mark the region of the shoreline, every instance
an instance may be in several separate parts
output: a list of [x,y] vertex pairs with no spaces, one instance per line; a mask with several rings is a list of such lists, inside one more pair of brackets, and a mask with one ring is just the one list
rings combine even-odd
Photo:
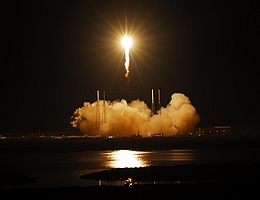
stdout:
[[[253,183],[259,182],[260,178],[260,162],[250,163],[251,164],[239,163],[211,164],[177,164],[173,166],[151,166],[145,167],[123,168],[113,168],[81,175],[77,178],[84,180],[104,181],[108,183],[107,185],[116,186],[108,182],[118,181],[127,183],[127,180],[131,180],[131,185],[145,185],[150,184],[154,185],[167,184],[200,184],[223,183],[227,184],[248,183],[252,182]],[[38,179],[19,174],[7,173],[9,174],[0,174],[0,189],[2,185],[24,185],[26,189],[26,184],[35,183]]]
[[101,180],[110,181],[125,180],[130,178],[134,181],[139,182],[165,182],[186,183],[184,182],[193,183],[210,183],[214,182],[227,183],[250,182],[257,182],[260,178],[260,163],[248,164],[233,164],[227,163],[225,164],[191,164],[168,166],[154,166],[135,168],[117,168],[105,170],[99,172],[95,172],[90,174],[81,175],[81,179]]
[[260,148],[260,137],[232,137],[226,136],[218,137],[216,136],[212,137],[207,136],[203,137],[172,137],[150,138],[128,138],[106,139],[92,139],[80,138],[63,139],[41,138],[32,138],[12,139],[8,139],[0,140],[0,155],[9,154],[38,153],[63,153],[76,152],[89,151],[112,150],[128,149],[135,150],[159,150],[182,149],[204,149],[227,148]]
[[[255,181],[259,181],[260,177],[260,173],[258,169],[254,175],[248,164],[247,170],[240,169],[240,171],[252,173],[249,180],[245,178],[247,174],[242,175],[236,179],[230,182],[224,181],[214,182],[198,182],[190,184],[184,182],[179,184],[160,184],[154,185],[150,184],[134,185],[130,187],[122,186],[80,186],[70,187],[48,188],[2,189],[0,188],[1,193],[11,197],[14,196],[28,197],[29,195],[55,198],[54,197],[70,199],[80,198],[95,199],[131,199],[135,198],[152,199],[169,199],[176,198],[189,199],[192,197],[211,199],[228,198],[241,198],[241,196],[247,198],[250,196],[255,197],[258,187]],[[136,150],[158,150],[181,149],[197,149],[240,148],[254,148],[260,151],[260,137],[178,137],[168,138],[164,138],[135,138],[105,139],[48,139],[36,138],[8,139],[0,141],[0,154],[14,154],[61,153],[107,150],[127,149]],[[180,177],[186,174],[182,167],[178,173]],[[255,163],[254,166],[259,166],[259,163]],[[240,165],[231,165],[234,167]],[[245,164],[241,163],[240,167]],[[201,169],[200,173],[205,170]]]

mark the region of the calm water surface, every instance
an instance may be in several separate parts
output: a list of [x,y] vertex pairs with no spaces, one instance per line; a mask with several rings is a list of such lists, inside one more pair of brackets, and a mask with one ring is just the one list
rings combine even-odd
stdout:
[[[140,167],[153,166],[172,166],[178,164],[205,163],[209,164],[240,163],[260,163],[260,149],[254,149],[246,148],[244,149],[186,149],[155,151],[138,151],[126,150],[104,151],[91,151],[68,153],[61,153],[51,154],[47,153],[35,154],[20,154],[0,155],[0,168],[2,173],[17,173],[37,178],[36,183],[23,185],[0,185],[0,188],[29,188],[52,187],[88,186],[100,184],[100,181],[85,180],[80,179],[80,175],[86,174],[112,168]],[[104,182],[101,184],[120,184],[117,182],[112,182],[108,183]]]

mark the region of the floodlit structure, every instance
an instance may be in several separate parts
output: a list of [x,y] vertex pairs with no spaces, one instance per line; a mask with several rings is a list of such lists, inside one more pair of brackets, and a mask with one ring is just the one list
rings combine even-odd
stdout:
[[100,130],[100,114],[99,99],[99,90],[97,90],[97,95],[96,110],[96,134],[98,134]]
[[152,89],[151,92],[151,116],[158,114],[160,115],[161,113],[161,100],[160,93],[160,89],[157,90],[157,96],[158,94],[157,99],[157,107],[155,103],[154,93],[154,89]]
[[102,124],[106,123],[106,106],[105,95],[105,91],[103,91],[103,95],[102,106],[102,119],[100,119],[100,92],[101,91],[97,90],[97,95],[96,110],[96,129],[95,133],[98,134],[99,134],[100,130],[100,126],[102,122]]
[[152,89],[152,94],[151,99],[152,105],[148,106],[144,101],[137,99],[138,100],[133,100],[129,103],[124,99],[116,100],[112,102],[105,100],[105,91],[100,94],[100,90],[96,91],[97,100],[92,103],[88,102],[84,102],[82,107],[76,109],[73,114],[71,123],[72,127],[77,128],[84,134],[89,136],[100,135],[104,137],[131,137],[135,134],[135,137],[142,135],[144,137],[151,137],[172,136],[183,133],[193,132],[196,125],[199,122],[200,118],[188,97],[180,93],[176,93],[172,94],[169,104],[165,107],[161,107],[161,91],[156,89]]

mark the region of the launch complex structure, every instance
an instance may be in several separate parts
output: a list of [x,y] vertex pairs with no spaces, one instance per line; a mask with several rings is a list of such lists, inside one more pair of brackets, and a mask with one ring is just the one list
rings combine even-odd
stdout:
[[[103,98],[101,101],[100,96],[100,92],[101,91],[97,90],[97,94],[96,111],[96,122],[95,133],[98,134],[100,133],[100,128],[101,124],[103,124],[107,122],[106,115],[106,104],[105,91],[103,91]],[[154,94],[154,89],[152,89],[151,92],[151,112],[150,117],[152,117],[154,115],[161,115],[161,98],[160,89],[157,90],[157,104],[156,106]]]

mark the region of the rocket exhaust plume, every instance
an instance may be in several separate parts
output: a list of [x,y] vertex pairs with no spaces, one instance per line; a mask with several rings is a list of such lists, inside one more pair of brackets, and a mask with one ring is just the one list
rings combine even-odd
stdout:
[[125,50],[125,65],[124,63],[126,73],[125,74],[125,78],[129,79],[127,78],[129,78],[130,68],[130,58],[129,54],[130,52],[130,48],[132,44],[132,42],[131,38],[129,38],[126,34],[125,36],[122,40],[122,44]]
[[99,109],[102,114],[104,108],[105,110],[106,114],[106,123],[96,123],[97,102],[92,103],[84,102],[83,106],[75,110],[72,118],[71,125],[74,127],[79,129],[83,134],[90,135],[95,135],[96,127],[98,125],[99,130],[98,134],[105,136],[108,135],[112,135],[116,137],[124,137],[122,136],[130,137],[135,134],[139,133],[144,137],[149,137],[153,134],[158,132],[158,123],[160,123],[160,131],[166,136],[171,136],[178,134],[186,133],[190,131],[194,131],[195,127],[200,120],[200,117],[188,97],[180,93],[173,93],[170,101],[166,107],[161,106],[160,115],[151,115],[151,110],[144,101],[139,100],[135,100],[130,103],[123,99],[119,101],[115,101],[111,102],[105,99],[105,108],[102,105]]

